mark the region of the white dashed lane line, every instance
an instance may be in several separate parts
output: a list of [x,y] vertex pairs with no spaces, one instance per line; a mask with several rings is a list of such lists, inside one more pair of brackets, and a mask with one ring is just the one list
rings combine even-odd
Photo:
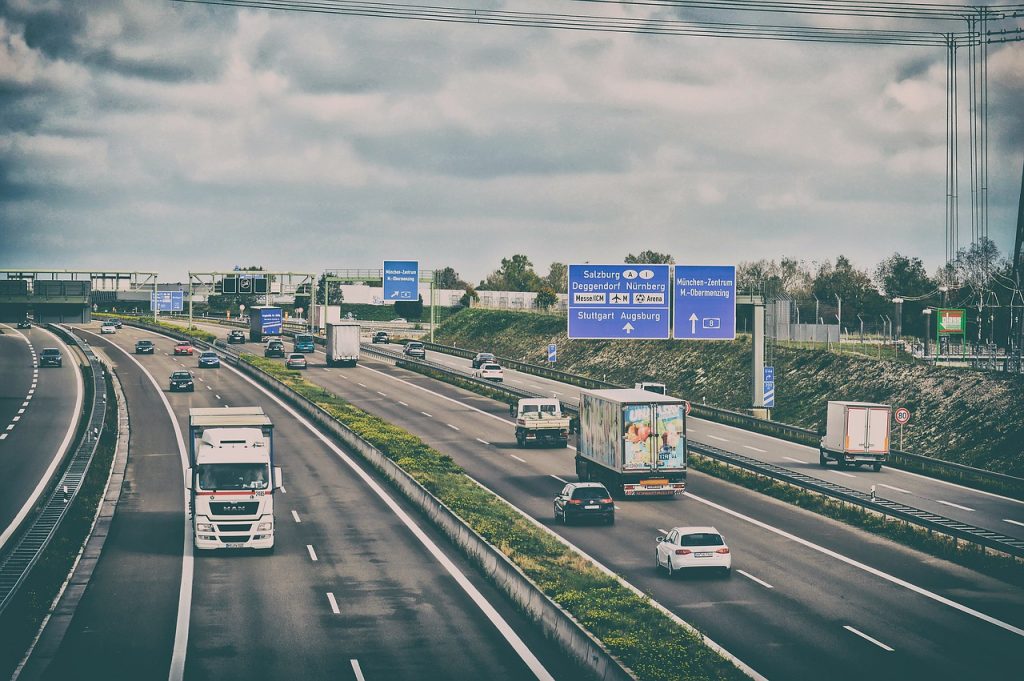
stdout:
[[1014,520],[1010,519],[1003,519],[1004,522],[1010,523],[1019,526],[1024,527],[1024,522]]
[[882,483],[879,483],[878,486],[883,487],[902,493],[906,494],[910,494],[912,493],[908,490],[901,488]]
[[313,562],[317,562],[318,558],[313,546],[308,544],[306,547],[308,551],[310,557]]
[[433,418],[432,415],[426,412],[421,411],[420,413],[425,416],[429,418]]
[[975,509],[961,505],[955,503],[942,500],[936,500],[936,503],[966,511],[973,512],[975,511]]
[[565,480],[553,474],[550,474],[550,478],[551,477],[555,479],[564,484],[568,484],[569,483]]
[[893,648],[862,632],[848,625],[844,625],[843,628],[881,648],[889,652],[894,652]]
[[378,391],[377,390],[377,394],[383,397],[386,397],[387,395],[385,393]]
[[402,401],[397,401],[397,403],[403,406],[409,407],[407,406],[410,406],[406,403]]
[[748,445],[743,445],[744,448],[761,453],[767,453],[767,450],[766,450],[756,447]]
[[792,462],[804,464],[809,463],[809,462],[791,457],[782,457],[785,459]]
[[846,477],[855,478],[858,476],[840,471],[831,471],[839,475],[845,476]]
[[729,440],[728,439],[709,434],[707,434],[706,437],[719,441],[724,442],[729,442]]
[[298,514],[295,510],[292,510],[291,513],[295,522],[297,523],[301,523],[302,522]]
[[448,427],[459,432],[460,428],[452,424],[446,424]]
[[489,445],[492,443],[489,443],[489,442],[479,438],[476,438],[477,441],[485,445]]
[[773,589],[774,587],[770,584],[742,570],[738,569],[737,568],[736,572],[759,584],[768,589]]
[[327,596],[331,609],[334,614],[340,614],[340,610],[336,598],[332,592],[328,592]]
[[526,463],[526,460],[523,459],[517,456],[518,455],[511,454],[510,457],[515,459],[523,463]]

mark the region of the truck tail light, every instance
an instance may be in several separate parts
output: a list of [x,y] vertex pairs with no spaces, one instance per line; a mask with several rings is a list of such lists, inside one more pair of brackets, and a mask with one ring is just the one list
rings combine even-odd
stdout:
[[723,547],[716,550],[717,555],[718,554],[729,554],[730,552],[729,548],[727,547]]
[[693,552],[689,549],[677,549],[675,552],[676,555],[689,555]]

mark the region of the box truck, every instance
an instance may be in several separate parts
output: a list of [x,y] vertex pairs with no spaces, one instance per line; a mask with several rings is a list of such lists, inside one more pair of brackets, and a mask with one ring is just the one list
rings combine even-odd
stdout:
[[836,401],[829,401],[827,405],[826,432],[819,445],[820,463],[823,467],[830,461],[836,461],[841,469],[851,465],[870,465],[878,472],[888,457],[890,442],[891,406],[882,404]]
[[283,485],[281,469],[275,466],[272,423],[260,407],[235,407],[231,408],[193,408],[189,410],[189,467],[184,480],[189,494],[194,546],[197,550],[210,549],[243,548],[273,550],[275,542],[274,491]]
[[249,309],[249,318],[250,326],[249,333],[251,342],[262,343],[265,336],[282,336],[283,316],[281,307],[267,306],[256,306]]
[[359,358],[360,352],[360,326],[356,323],[329,323],[327,327],[326,342],[327,365],[332,367],[338,365],[355,366]]
[[632,389],[581,390],[578,443],[576,457],[576,471],[580,480],[602,482],[614,494],[630,496],[676,495],[686,491],[687,451],[685,401],[636,388]]

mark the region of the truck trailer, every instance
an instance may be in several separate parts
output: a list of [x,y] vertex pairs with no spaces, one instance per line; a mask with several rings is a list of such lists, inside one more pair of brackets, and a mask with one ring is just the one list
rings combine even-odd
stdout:
[[887,459],[890,447],[890,435],[891,409],[890,405],[855,402],[829,401],[827,405],[826,434],[820,441],[819,452],[819,462],[823,467],[830,461],[836,461],[841,469],[851,465],[870,465],[878,472]]
[[327,327],[326,340],[327,365],[332,367],[340,365],[355,366],[360,356],[360,326],[356,323],[329,323]]
[[274,466],[273,425],[260,407],[236,407],[232,408],[192,408],[189,412],[189,466],[184,480],[189,494],[194,546],[198,550],[248,548],[272,551],[275,543],[274,491],[283,485],[281,468]]
[[687,463],[686,415],[685,402],[680,399],[636,388],[631,389],[581,390],[579,433],[576,460],[576,472],[580,480],[602,482],[614,494],[628,496],[674,495],[683,493],[686,488]]
[[281,307],[267,306],[256,306],[249,309],[249,318],[250,326],[249,333],[251,342],[262,343],[265,336],[282,336],[283,316]]

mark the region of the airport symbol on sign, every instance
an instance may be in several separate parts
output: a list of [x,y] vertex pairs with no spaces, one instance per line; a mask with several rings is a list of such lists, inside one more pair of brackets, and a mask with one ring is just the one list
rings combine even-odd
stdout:
[[568,280],[569,307],[568,314],[568,336],[574,339],[618,339],[623,338],[668,339],[671,326],[668,292],[670,284],[669,265],[662,264],[642,265],[625,264],[601,265],[569,265]]
[[735,339],[736,304],[735,266],[692,266],[676,265],[673,279],[674,313],[673,336],[678,339]]

